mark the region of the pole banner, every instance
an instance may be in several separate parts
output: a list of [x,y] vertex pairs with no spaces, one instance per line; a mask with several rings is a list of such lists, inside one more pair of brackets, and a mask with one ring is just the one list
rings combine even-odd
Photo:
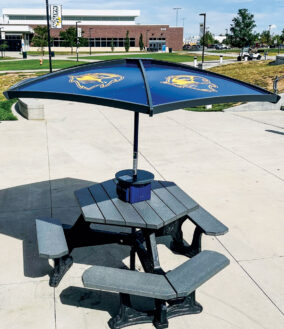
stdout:
[[51,5],[50,8],[51,27],[52,28],[62,28],[62,6],[60,5]]

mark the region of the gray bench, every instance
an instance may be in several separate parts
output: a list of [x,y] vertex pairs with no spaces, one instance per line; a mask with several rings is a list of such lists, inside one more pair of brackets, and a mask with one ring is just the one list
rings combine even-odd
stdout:
[[41,218],[36,220],[36,227],[38,246],[39,256],[43,258],[52,259],[54,260],[54,268],[50,276],[50,286],[54,287],[58,286],[59,282],[64,275],[73,264],[73,258],[69,255],[69,251],[64,232],[61,222],[57,219],[49,218]]
[[223,235],[228,232],[228,227],[227,227],[212,215],[203,208],[199,206],[199,208],[189,213],[188,216],[191,221],[202,230],[204,234],[214,236]]
[[[120,293],[121,303],[119,314],[111,319],[109,324],[112,329],[117,329],[129,325],[149,322],[153,322],[156,328],[168,328],[168,318],[185,314],[200,313],[202,310],[202,306],[195,301],[195,290],[204,283],[228,265],[229,261],[225,256],[213,251],[203,251],[173,270],[164,275],[131,271],[100,266],[94,266],[84,272],[82,279],[84,287],[99,290],[116,292]],[[151,298],[155,300],[155,308],[152,313],[145,313],[134,310],[131,306],[129,295],[139,296]],[[165,302],[165,300],[169,305],[167,308]]]

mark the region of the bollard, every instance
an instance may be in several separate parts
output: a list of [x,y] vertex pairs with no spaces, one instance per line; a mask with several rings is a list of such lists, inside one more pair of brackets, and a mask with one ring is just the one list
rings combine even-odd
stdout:
[[40,59],[40,65],[44,64],[43,63],[43,59],[41,57]]
[[267,54],[269,53],[265,52],[264,55],[264,60],[267,60]]
[[195,55],[194,60],[194,67],[197,67],[197,57]]
[[223,62],[223,55],[220,55],[220,64],[224,63]]

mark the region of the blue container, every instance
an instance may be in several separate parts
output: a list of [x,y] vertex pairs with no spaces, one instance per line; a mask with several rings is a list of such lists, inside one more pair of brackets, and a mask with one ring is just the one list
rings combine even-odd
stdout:
[[118,184],[117,185],[117,193],[120,200],[131,203],[134,203],[149,200],[151,199],[151,183],[147,183],[149,184],[138,185],[122,186]]
[[124,170],[116,173],[117,188],[116,189],[118,198],[125,202],[134,203],[149,200],[151,199],[151,181],[153,181],[154,177],[152,173],[142,170],[138,170],[138,176],[134,179],[132,170]]

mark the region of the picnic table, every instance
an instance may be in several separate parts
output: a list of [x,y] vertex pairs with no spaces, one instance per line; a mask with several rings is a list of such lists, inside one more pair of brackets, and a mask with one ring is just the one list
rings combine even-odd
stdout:
[[[54,287],[58,285],[60,281],[73,263],[71,253],[74,248],[115,243],[130,246],[130,270],[112,268],[101,266],[93,266],[83,274],[83,283],[86,288],[119,292],[121,301],[119,314],[111,319],[109,323],[111,328],[116,329],[129,325],[148,322],[153,322],[156,328],[166,328],[168,324],[168,318],[180,315],[198,313],[202,311],[202,307],[195,299],[195,289],[228,265],[229,260],[224,256],[214,251],[201,251],[201,238],[203,234],[216,236],[227,233],[229,229],[204,209],[173,182],[154,180],[151,184],[151,200],[130,204],[119,199],[117,193],[115,180],[111,179],[74,192],[81,210],[81,214],[73,226],[62,224],[58,219],[44,218],[36,219],[39,251],[40,256],[53,259],[55,264],[50,279],[50,285]],[[187,256],[189,260],[170,272],[164,272],[160,264],[157,246],[157,237],[170,235],[172,239],[170,248],[173,252]],[[130,301],[130,295],[149,297],[155,299],[155,307],[153,311],[145,313],[134,309]],[[187,244],[183,238],[182,225],[187,218],[196,226],[191,244]],[[135,271],[135,261],[137,255],[145,272]],[[93,229],[91,224],[99,224],[101,229]],[[117,227],[116,233],[112,228]]]

